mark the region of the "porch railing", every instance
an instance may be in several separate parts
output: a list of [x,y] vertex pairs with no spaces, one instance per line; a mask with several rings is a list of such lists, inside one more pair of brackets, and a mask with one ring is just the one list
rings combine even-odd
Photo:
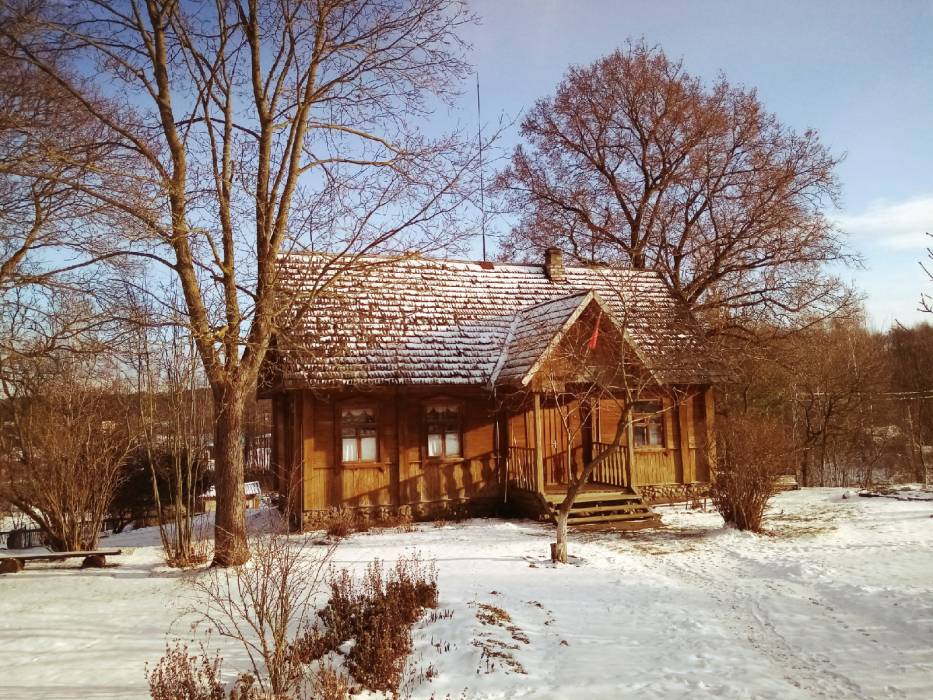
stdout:
[[536,470],[535,449],[511,446],[508,450],[507,463],[508,477],[510,485],[516,488],[532,491],[536,491]]
[[[618,450],[595,468],[590,477],[591,481],[614,486],[629,487],[624,448]],[[611,445],[607,443],[593,442],[593,454],[594,458],[609,449]]]

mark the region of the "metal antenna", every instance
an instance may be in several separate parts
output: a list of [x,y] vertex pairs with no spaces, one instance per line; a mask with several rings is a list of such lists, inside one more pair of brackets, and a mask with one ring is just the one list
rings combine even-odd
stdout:
[[478,120],[477,125],[479,152],[480,197],[481,223],[482,261],[487,261],[485,221],[484,180],[483,161],[483,152],[482,129],[481,112],[480,91],[479,76],[477,72],[476,80],[477,116]]

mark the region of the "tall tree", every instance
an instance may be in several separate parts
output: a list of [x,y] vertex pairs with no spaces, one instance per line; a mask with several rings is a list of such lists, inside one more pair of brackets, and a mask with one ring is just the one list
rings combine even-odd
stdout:
[[[126,167],[126,154],[121,154],[99,122],[88,115],[83,106],[47,74],[19,58],[15,44],[0,35],[0,354],[3,367],[11,357],[53,352],[102,324],[98,304],[104,296],[92,297],[88,281],[93,277],[95,264],[106,258],[113,248],[101,231],[130,231],[133,224],[119,213],[86,193],[105,171],[118,172]],[[8,8],[0,4],[0,33],[25,34],[29,31]],[[87,97],[105,110],[105,103],[91,94]]]
[[[123,253],[162,266],[180,286],[184,313],[213,395],[217,498],[215,564],[237,564],[247,559],[241,439],[244,406],[273,335],[278,311],[287,303],[277,286],[278,254],[296,246],[338,251],[330,270],[354,263],[359,254],[376,249],[405,250],[432,230],[436,245],[447,244],[445,224],[463,200],[463,180],[473,158],[450,136],[429,140],[413,122],[452,94],[467,68],[457,28],[473,19],[459,0],[200,0],[81,0],[66,5],[0,0],[0,5],[17,16],[17,30],[1,30],[23,61],[51,78],[107,130],[111,140],[140,163],[112,187],[107,177],[84,191],[133,219],[141,231],[125,242]],[[92,97],[107,94],[107,110]],[[59,68],[66,60],[73,72]]]
[[505,248],[509,254],[556,244],[582,260],[661,270],[676,295],[691,308],[706,315],[717,332],[763,329],[762,320],[785,328],[806,310],[808,319],[833,313],[851,301],[849,295],[824,267],[848,259],[841,238],[822,208],[837,199],[836,158],[821,143],[813,130],[797,134],[764,109],[754,91],[732,86],[722,76],[708,86],[658,49],[636,42],[589,65],[570,68],[553,96],[538,100],[521,124],[525,144],[516,147],[509,164],[495,180],[508,208],[519,215]]

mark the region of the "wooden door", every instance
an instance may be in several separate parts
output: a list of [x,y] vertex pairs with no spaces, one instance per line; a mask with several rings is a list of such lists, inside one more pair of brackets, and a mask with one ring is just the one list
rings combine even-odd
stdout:
[[563,401],[559,403],[553,399],[542,400],[543,451],[545,488],[567,485],[569,472],[572,468],[576,474],[582,469],[583,438],[577,401]]

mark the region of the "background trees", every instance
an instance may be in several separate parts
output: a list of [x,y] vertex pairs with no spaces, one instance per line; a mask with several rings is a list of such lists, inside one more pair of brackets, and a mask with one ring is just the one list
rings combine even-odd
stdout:
[[93,549],[115,492],[122,481],[124,461],[137,439],[138,423],[130,420],[127,391],[111,368],[104,366],[105,356],[93,354],[90,350],[84,355],[70,354],[21,362],[16,368],[16,382],[10,381],[8,373],[3,382],[4,398],[2,405],[3,429],[0,433],[5,465],[0,491],[0,497],[30,517],[43,531],[50,547],[56,550]]
[[208,1],[80,2],[69,5],[5,2],[4,10],[16,19],[0,30],[16,61],[46,76],[75,100],[127,162],[119,171],[103,169],[98,180],[82,187],[81,192],[133,221],[132,234],[122,238],[120,254],[163,268],[152,275],[170,275],[181,292],[183,312],[213,396],[217,502],[215,562],[237,564],[248,556],[243,512],[241,436],[244,406],[276,327],[277,312],[289,301],[276,293],[278,253],[296,247],[337,251],[330,272],[370,250],[442,247],[450,243],[448,223],[467,194],[471,156],[453,137],[426,138],[414,121],[452,93],[466,69],[457,28],[471,17],[457,0],[417,0],[402,4],[365,0]]
[[522,122],[521,133],[526,143],[517,147],[496,182],[509,208],[520,216],[505,245],[506,255],[557,244],[581,260],[660,270],[680,299],[710,322],[712,331],[756,333],[767,329],[791,327],[838,312],[850,302],[849,296],[824,265],[848,259],[842,240],[823,211],[837,196],[836,158],[821,144],[815,132],[795,133],[764,109],[753,91],[731,86],[723,77],[707,86],[658,49],[636,42],[587,66],[572,67],[553,95],[538,101]]

